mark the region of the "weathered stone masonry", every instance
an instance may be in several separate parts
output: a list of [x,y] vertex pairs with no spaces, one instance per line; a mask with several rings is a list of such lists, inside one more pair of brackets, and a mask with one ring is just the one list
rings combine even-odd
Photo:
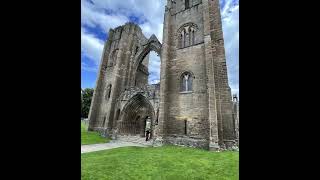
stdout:
[[[218,0],[168,0],[165,8],[163,34],[163,40],[162,45],[153,34],[148,40],[143,34],[139,26],[131,23],[109,30],[109,38],[104,47],[97,83],[89,115],[90,124],[89,130],[99,131],[105,135],[115,138],[119,135],[137,135],[144,136],[144,127],[147,118],[151,118],[152,130],[152,140],[154,145],[175,144],[214,150],[221,148],[230,148],[236,143],[235,122],[231,93],[228,81],[220,12]],[[148,53],[152,50],[157,52],[161,60],[160,84],[148,86]]]

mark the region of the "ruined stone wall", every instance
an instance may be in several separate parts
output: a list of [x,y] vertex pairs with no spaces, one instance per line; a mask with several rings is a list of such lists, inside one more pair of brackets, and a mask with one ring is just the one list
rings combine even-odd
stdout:
[[[226,62],[219,4],[219,0],[189,0],[189,7],[185,8],[185,0],[168,0],[165,8],[162,46],[153,34],[149,39],[143,36],[141,29],[133,23],[128,23],[109,32],[109,38],[104,47],[97,83],[89,116],[90,123],[89,130],[103,131],[106,135],[116,134],[112,132],[117,130],[117,124],[121,123],[127,128],[130,123],[128,113],[133,119],[137,116],[136,112],[143,114],[143,109],[148,109],[145,113],[152,114],[154,144],[176,144],[213,150],[226,147],[231,147],[236,138],[235,121],[233,117],[231,91],[228,82]],[[148,55],[151,50],[156,51],[161,57],[160,85],[146,86],[148,79]],[[141,129],[141,124],[134,129],[126,129],[125,132],[135,132]],[[183,77],[191,78],[183,83]],[[128,104],[129,108],[124,109]],[[135,104],[130,104],[131,100]]]
[[147,39],[143,34],[140,27],[132,23],[128,23],[118,27],[109,31],[109,37],[106,43],[103,53],[101,63],[99,70],[101,72],[98,76],[97,83],[95,90],[89,118],[90,122],[89,126],[89,130],[93,130],[102,131],[107,134],[111,132],[114,124],[113,120],[115,111],[114,107],[115,107],[116,100],[126,87],[130,86],[130,73],[135,75],[136,71],[133,67],[133,59],[136,53],[136,49],[142,48],[143,44],[146,44]]
[[[154,84],[152,85],[146,85],[143,87],[132,87],[124,91],[117,100],[115,107],[121,111],[120,116],[118,116],[116,128],[117,128],[117,135],[122,134],[126,134],[123,132],[129,131],[125,129],[127,129],[134,126],[136,120],[135,118],[139,116],[141,119],[146,115],[152,118],[151,119],[152,130],[156,129],[158,125],[159,101],[160,88],[159,84]],[[145,114],[141,113],[139,107],[145,107],[149,109],[148,110],[147,114]],[[140,131],[142,130],[141,135],[143,135],[144,131],[143,125],[138,125],[136,129]],[[137,100],[135,97],[139,95],[143,96],[144,101]],[[129,119],[133,121],[129,122],[127,118],[128,116],[136,117]],[[132,109],[135,114],[127,114],[132,112]],[[134,108],[138,107],[137,109]],[[153,131],[152,134],[153,136]]]
[[137,71],[136,76],[135,82],[135,86],[142,87],[148,84],[148,78],[149,74],[148,69],[145,65],[141,64],[140,64]]
[[133,87],[129,88],[121,93],[121,94],[117,100],[117,102],[116,107],[120,109],[121,110],[123,110],[124,107],[131,98],[137,94],[142,94],[145,98],[149,100],[151,105],[154,107],[154,111],[159,108],[159,103],[160,97],[159,99],[160,92],[160,88],[159,84],[154,84],[152,85],[146,85],[143,87]]

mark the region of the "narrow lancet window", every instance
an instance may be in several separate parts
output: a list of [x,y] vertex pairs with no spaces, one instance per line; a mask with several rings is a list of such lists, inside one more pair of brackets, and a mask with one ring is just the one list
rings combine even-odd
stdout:
[[192,90],[192,75],[190,73],[186,72],[185,74],[184,72],[181,78],[181,92],[193,91]]
[[189,0],[185,0],[185,9],[188,9],[189,7]]

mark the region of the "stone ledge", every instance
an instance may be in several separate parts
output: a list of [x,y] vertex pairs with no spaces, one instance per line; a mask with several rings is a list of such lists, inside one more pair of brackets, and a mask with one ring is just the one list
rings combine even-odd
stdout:
[[182,94],[192,94],[194,92],[192,91],[183,91],[178,93]]

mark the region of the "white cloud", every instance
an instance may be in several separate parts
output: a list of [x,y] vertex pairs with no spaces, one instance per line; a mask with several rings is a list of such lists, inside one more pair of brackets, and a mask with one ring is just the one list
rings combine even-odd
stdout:
[[224,38],[227,64],[229,79],[229,84],[232,90],[232,93],[235,93],[239,95],[239,8],[238,1],[226,0],[225,1],[225,5],[221,9],[222,23]]
[[159,41],[162,42],[163,24],[164,23],[155,24],[155,23],[153,24],[149,22],[147,22],[145,23],[140,25],[141,28],[144,35],[148,38],[153,34],[155,34]]
[[82,62],[81,65],[81,69],[85,71],[92,72],[97,72],[97,66],[88,66],[86,63]]
[[97,66],[99,65],[102,54],[104,44],[105,43],[93,35],[87,32],[82,28],[81,29],[81,52],[84,53],[85,56],[89,58],[89,60],[93,61],[96,67]]
[[[133,16],[137,17],[144,22],[139,24],[142,29],[144,34],[148,39],[152,34],[156,35],[160,42],[162,41],[162,35],[163,21],[165,5],[165,0],[155,0],[151,1],[141,0],[123,0],[119,1],[111,0],[91,0],[94,4],[89,3],[88,1],[82,0],[81,3],[82,10],[81,15],[82,20],[82,25],[86,25],[90,27],[98,27],[104,31],[108,31],[110,28],[114,28],[118,26],[122,25],[129,21],[129,17]],[[110,11],[113,13],[105,13]]]
[[148,82],[150,83],[148,84],[156,84],[160,82],[160,80],[153,80]]
[[158,54],[153,51],[152,50],[149,54],[149,64],[148,69],[150,73],[149,78],[148,80],[150,84],[154,84],[160,81],[160,57],[156,55]]
[[129,21],[129,20],[126,16],[122,15],[109,15],[104,12],[105,9],[100,8],[88,2],[89,1],[82,0],[81,3],[81,24],[84,25],[91,27],[98,27],[103,32],[108,32],[109,28],[114,28],[123,24]]
[[123,14],[127,16],[134,15],[147,19],[150,21],[154,21],[158,22],[162,20],[163,20],[164,11],[166,2],[166,0],[151,0],[153,1],[147,0],[149,1],[143,0],[124,0],[120,1],[110,0],[91,0],[97,8],[98,9],[111,9],[115,11],[113,12],[119,12],[119,14]]
[[[109,29],[122,25],[129,21],[131,16],[138,17],[141,29],[147,38],[154,34],[155,34],[161,43],[162,41],[164,10],[166,4],[166,0],[91,0],[91,3],[85,0],[81,0],[81,22],[82,26],[81,33],[81,51],[94,62],[95,67],[90,67],[85,64],[82,64],[82,69],[90,71],[96,69],[101,59],[104,42],[100,40],[93,34],[86,31],[84,25],[93,28],[97,28],[102,32],[107,33]],[[229,83],[233,93],[238,93],[239,85],[239,35],[239,9],[238,0],[224,0],[225,2],[223,7],[221,7],[221,12],[226,54],[229,79]],[[154,82],[158,79],[156,77],[160,74],[160,60],[153,60],[154,56],[150,54],[150,63],[149,68],[150,76],[149,80]]]

